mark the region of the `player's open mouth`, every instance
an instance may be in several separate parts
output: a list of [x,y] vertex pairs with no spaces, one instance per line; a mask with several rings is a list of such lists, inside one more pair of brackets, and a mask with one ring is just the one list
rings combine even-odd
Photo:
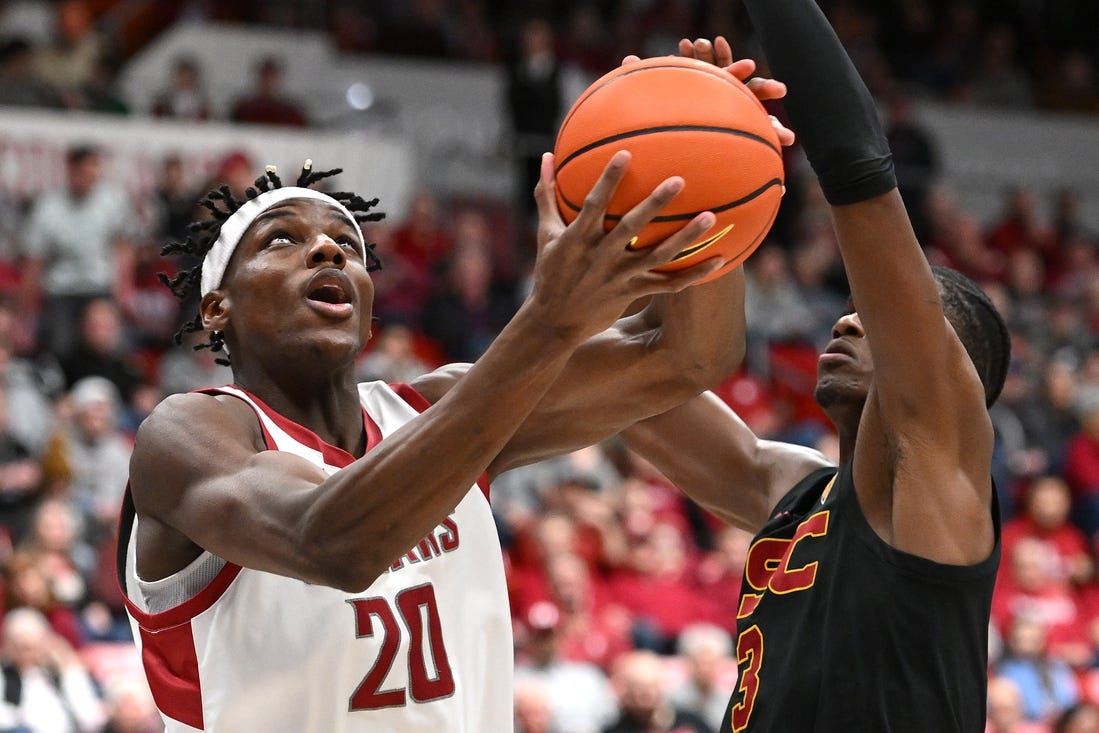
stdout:
[[337,284],[327,283],[310,291],[308,298],[311,300],[332,304],[339,304],[350,303],[351,299],[341,286]]
[[313,277],[308,286],[306,297],[312,307],[316,310],[329,315],[344,316],[348,315],[354,310],[354,295],[346,276],[334,270],[319,273]]

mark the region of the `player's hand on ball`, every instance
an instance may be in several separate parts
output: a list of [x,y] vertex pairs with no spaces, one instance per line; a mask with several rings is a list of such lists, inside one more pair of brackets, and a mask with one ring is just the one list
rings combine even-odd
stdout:
[[721,268],[725,263],[721,257],[710,258],[688,268],[671,272],[653,272],[654,268],[668,264],[713,226],[716,217],[710,211],[700,213],[662,242],[635,250],[629,246],[639,232],[663,210],[683,188],[683,178],[667,178],[607,231],[604,222],[609,204],[630,163],[630,153],[620,150],[611,159],[587,196],[577,217],[566,226],[556,204],[553,154],[543,155],[540,179],[535,191],[539,219],[538,232],[538,261],[535,268],[533,296],[547,303],[556,302],[563,312],[556,316],[575,318],[590,335],[609,327],[636,298],[667,292],[677,292],[701,281]]
[[[760,101],[779,99],[785,96],[787,90],[785,83],[772,79],[752,76],[756,70],[755,60],[747,58],[734,61],[730,43],[722,36],[717,36],[712,43],[709,39],[700,38],[695,40],[681,39],[679,43],[679,52],[682,57],[696,59],[723,68],[747,86]],[[783,147],[792,145],[795,141],[795,133],[784,125],[772,114],[770,119]],[[631,55],[624,58],[622,64],[627,65],[641,60],[638,56]]]

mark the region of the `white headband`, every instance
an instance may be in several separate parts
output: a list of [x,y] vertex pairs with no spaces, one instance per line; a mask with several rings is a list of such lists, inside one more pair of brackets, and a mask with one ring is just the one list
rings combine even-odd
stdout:
[[301,187],[282,187],[267,191],[246,202],[222,224],[219,236],[205,257],[202,265],[201,294],[203,296],[220,286],[230,259],[243,234],[258,215],[284,200],[302,198],[324,201],[342,211],[353,224],[360,241],[365,246],[365,242],[359,225],[353,214],[341,203],[331,196],[313,189]]

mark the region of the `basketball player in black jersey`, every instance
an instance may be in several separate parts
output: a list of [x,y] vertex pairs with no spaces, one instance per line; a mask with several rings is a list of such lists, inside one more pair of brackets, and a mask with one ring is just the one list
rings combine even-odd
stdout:
[[[708,394],[623,432],[626,439],[689,495],[727,521],[756,533],[747,558],[740,599],[728,598],[729,613],[737,615],[739,677],[723,725],[723,732],[840,733],[862,732],[977,733],[984,730],[989,606],[999,559],[999,518],[990,473],[994,434],[986,407],[999,395],[1010,350],[1004,323],[982,291],[957,272],[930,268],[913,233],[896,185],[890,154],[871,99],[830,26],[813,0],[744,0],[774,73],[787,84],[786,109],[829,202],[852,293],[852,309],[832,326],[832,340],[819,359],[815,397],[833,422],[841,440],[838,468],[814,451],[758,438],[729,408]],[[727,43],[681,41],[681,51],[725,66],[732,61]]]

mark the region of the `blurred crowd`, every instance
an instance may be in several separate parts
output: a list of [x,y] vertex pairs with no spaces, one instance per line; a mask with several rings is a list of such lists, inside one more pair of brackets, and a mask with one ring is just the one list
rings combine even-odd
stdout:
[[[1096,8],[1084,3],[899,1],[888,3],[824,2],[879,98],[905,198],[929,260],[960,269],[984,286],[1009,322],[1014,355],[1005,389],[992,414],[998,438],[994,474],[1003,521],[1003,558],[990,631],[989,733],[1099,732],[1099,235],[1082,224],[1076,191],[1063,188],[1047,199],[1021,186],[1003,192],[1002,211],[984,221],[964,209],[940,179],[937,143],[909,113],[908,94],[927,93],[962,102],[1096,111],[1095,51],[1083,36]],[[24,200],[0,189],[0,597],[5,614],[0,639],[0,731],[153,732],[159,729],[133,648],[114,573],[115,529],[134,431],[165,395],[229,382],[232,374],[207,351],[172,344],[172,335],[198,304],[177,302],[156,278],[194,263],[160,259],[160,244],[185,237],[199,195],[220,182],[241,193],[259,171],[258,162],[230,152],[206,180],[189,180],[179,158],[165,158],[156,185],[134,196],[103,175],[106,151],[78,144],[68,150],[66,184]],[[651,730],[716,731],[735,680],[735,607],[749,535],[723,525],[688,501],[639,457],[615,441],[504,474],[493,485],[493,504],[505,550],[516,639],[518,733],[603,733]],[[478,1],[240,3],[179,3],[190,16],[303,26],[331,23],[334,38],[349,52],[411,54],[507,64],[516,163],[547,148],[564,102],[557,70],[566,63],[600,74],[627,52],[666,53],[676,37],[735,31],[741,25],[734,2],[554,2],[539,21],[520,22],[512,3]],[[444,362],[476,360],[514,312],[526,291],[531,253],[528,178],[515,201],[491,202],[418,192],[406,217],[367,226],[385,267],[376,276],[376,339],[358,364],[361,378],[406,382]],[[845,279],[826,205],[796,148],[787,152],[788,190],[771,236],[746,264],[748,349],[744,365],[714,389],[760,436],[816,447],[835,458],[836,438],[812,398],[817,353],[847,303]],[[111,50],[89,2],[56,2],[57,36],[49,44],[8,37],[0,55],[0,104],[125,110],[110,91]],[[230,119],[307,126],[305,112],[280,91],[280,64],[272,58],[256,67],[256,94],[242,94]],[[199,120],[212,118],[195,59],[179,59],[151,114]]]

